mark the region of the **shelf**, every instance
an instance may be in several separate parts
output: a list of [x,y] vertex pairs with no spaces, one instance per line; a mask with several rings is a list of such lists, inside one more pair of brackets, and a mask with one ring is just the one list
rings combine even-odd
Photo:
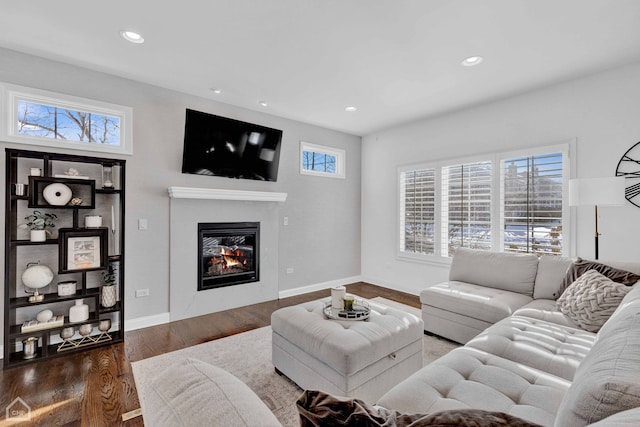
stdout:
[[180,187],[168,187],[169,197],[175,199],[196,199],[219,200],[246,201],[275,202],[285,202],[287,197],[287,193],[254,191],[222,189],[202,188]]
[[78,290],[75,295],[63,296],[59,296],[55,293],[44,294],[44,300],[39,302],[29,302],[27,297],[11,298],[10,303],[10,307],[15,308],[28,307],[58,302],[71,301],[86,298],[99,297],[100,293],[100,288],[92,288],[84,290]]
[[[28,208],[57,209],[95,209],[95,180],[91,180],[51,177],[45,177],[29,176],[29,183]],[[79,198],[83,201],[78,205],[70,205],[71,201],[63,205],[55,205],[51,204],[45,200],[44,193],[45,188],[52,184],[63,184],[71,190],[72,198]]]
[[36,331],[26,332],[21,332],[21,325],[10,325],[10,338],[20,339],[25,338],[32,336],[40,336],[49,334],[53,332],[58,332],[65,328],[70,327],[76,328],[84,324],[98,323],[99,319],[96,312],[90,312],[87,320],[79,322],[71,323],[68,320],[68,316],[65,316],[65,320],[63,324],[59,326],[40,330]]
[[[100,271],[108,267],[110,263],[119,263],[117,276],[118,296],[125,297],[124,279],[125,263],[124,228],[112,234],[107,227],[81,228],[82,216],[91,208],[98,214],[110,211],[114,222],[125,224],[125,160],[48,152],[42,152],[5,148],[6,157],[5,203],[4,318],[3,369],[26,365],[61,356],[124,341],[124,301],[118,301],[113,307],[105,308],[100,306]],[[57,259],[57,272],[52,259],[48,263],[58,276],[57,281],[64,281],[66,277],[72,277],[76,283],[76,294],[59,297],[55,283],[46,289],[42,301],[29,302],[30,294],[24,294],[20,273],[35,251]],[[29,241],[28,235],[17,231],[28,209],[52,212],[61,209],[63,224],[57,224],[58,237],[39,242]],[[63,323],[52,327],[23,333],[21,319],[35,318],[35,313],[46,308],[59,316],[64,316]],[[68,350],[58,352],[58,336],[64,328],[73,327],[77,331],[80,325],[92,324],[92,338],[71,342]],[[69,323],[68,310],[75,300],[83,299],[93,310],[86,321]],[[37,337],[39,346],[35,357],[24,360],[20,342],[29,337]],[[98,170],[105,165],[114,167],[112,179],[114,188],[101,188],[102,182],[97,182]],[[114,331],[108,334],[113,338],[105,341],[96,328],[101,319],[118,320]],[[61,175],[59,171],[71,167],[87,172],[83,178]],[[44,176],[27,176],[30,167],[39,167]],[[24,184],[26,195],[15,195],[15,183]],[[52,184],[64,184],[53,187],[46,188]],[[114,253],[109,255],[109,247]],[[90,168],[80,167],[89,164]],[[99,249],[95,246],[99,240]],[[94,259],[99,256],[99,263]]]
[[11,245],[16,246],[28,246],[49,245],[58,245],[58,239],[47,239],[46,241],[42,242],[33,242],[29,240],[11,240]]
[[99,304],[99,314],[106,314],[115,312],[119,312],[121,309],[121,302],[117,301],[115,306],[107,308],[103,307]]
[[5,360],[3,364],[4,368],[23,366],[34,362],[53,357],[63,356],[72,353],[113,344],[124,342],[124,334],[120,331],[114,331],[108,333],[113,338],[109,341],[101,342],[74,349],[58,352],[57,349],[60,343],[48,345],[46,348],[46,355],[42,353],[45,350],[41,347],[38,347],[37,353],[35,357],[30,359],[22,359],[23,351],[10,353],[9,363]]
[[97,189],[96,187],[95,192],[98,194],[117,194],[121,193],[121,190],[119,189],[98,188]]

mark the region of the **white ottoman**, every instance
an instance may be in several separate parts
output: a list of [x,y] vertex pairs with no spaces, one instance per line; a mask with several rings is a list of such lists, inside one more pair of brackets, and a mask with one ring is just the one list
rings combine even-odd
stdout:
[[418,317],[402,311],[371,302],[371,316],[365,321],[327,319],[323,313],[323,303],[328,299],[323,299],[280,309],[272,313],[271,324],[273,332],[272,357],[275,368],[304,389],[321,390],[334,395],[359,398],[369,403],[373,403],[388,390],[422,367],[423,333],[423,321]]

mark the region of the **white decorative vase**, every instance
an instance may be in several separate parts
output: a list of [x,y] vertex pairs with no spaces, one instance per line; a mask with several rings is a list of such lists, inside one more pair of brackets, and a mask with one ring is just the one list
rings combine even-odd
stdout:
[[84,304],[83,299],[75,300],[75,305],[69,309],[69,323],[75,323],[84,321],[89,318],[89,309],[88,305]]
[[109,308],[115,306],[117,301],[116,294],[116,285],[102,285],[101,301],[101,305],[105,308]]
[[46,235],[46,230],[30,230],[30,241],[35,242],[42,242],[46,241],[47,236]]

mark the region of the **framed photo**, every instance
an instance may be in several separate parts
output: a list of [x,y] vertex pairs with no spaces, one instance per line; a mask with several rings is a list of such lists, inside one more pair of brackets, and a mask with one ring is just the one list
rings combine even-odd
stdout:
[[104,227],[99,228],[85,229],[79,229],[63,228],[59,230],[59,273],[67,273],[72,272],[98,270],[106,268],[107,262],[108,228]]

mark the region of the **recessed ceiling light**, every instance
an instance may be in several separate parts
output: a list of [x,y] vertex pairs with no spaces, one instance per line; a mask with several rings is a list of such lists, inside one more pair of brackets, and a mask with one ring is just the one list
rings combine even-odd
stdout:
[[214,93],[217,94],[221,94],[222,92],[222,90],[220,89],[214,88],[209,89]]
[[483,57],[479,56],[472,56],[465,58],[461,63],[461,65],[469,67],[478,65],[479,64],[483,61]]
[[121,36],[126,40],[130,42],[139,44],[144,43],[144,38],[138,33],[131,31],[124,31],[124,30],[120,32]]
[[258,101],[258,104],[263,107],[267,107],[268,105],[269,104],[265,101]]
[[346,108],[345,106],[345,111],[348,112],[354,112],[358,109],[354,106],[347,106]]

